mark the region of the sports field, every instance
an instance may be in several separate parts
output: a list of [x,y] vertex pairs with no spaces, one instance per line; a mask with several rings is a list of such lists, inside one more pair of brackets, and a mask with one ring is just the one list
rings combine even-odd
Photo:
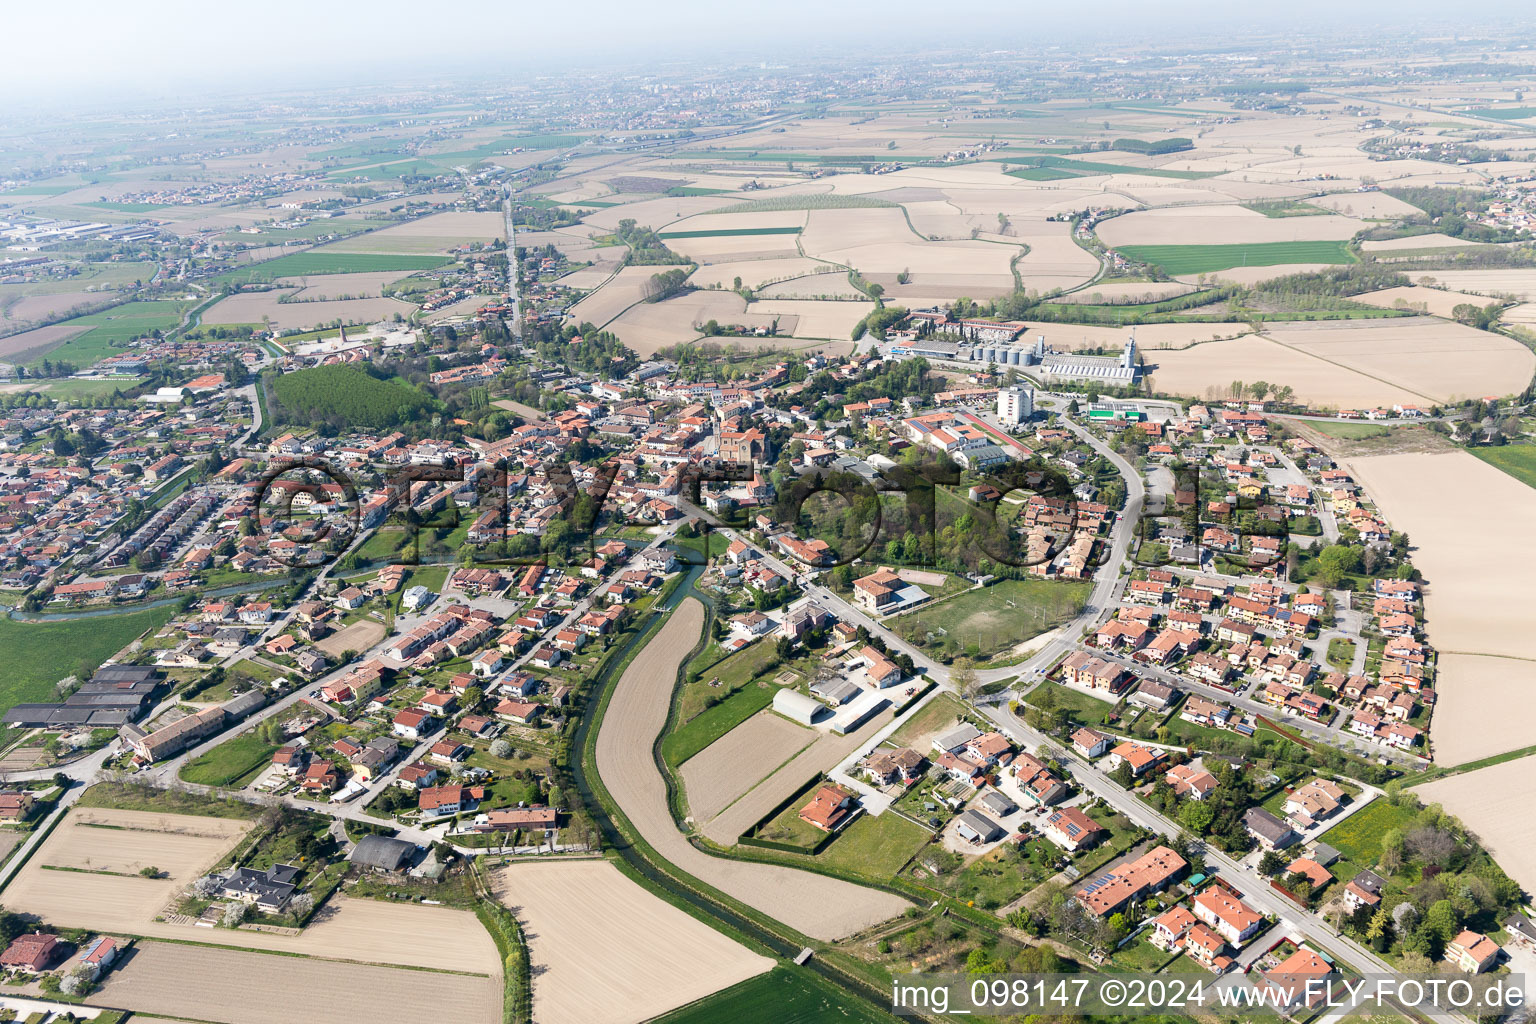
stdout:
[[1159,266],[1172,275],[1200,274],[1246,266],[1265,266],[1306,263],[1321,264],[1343,264],[1356,262],[1344,241],[1318,240],[1245,244],[1209,245],[1136,245],[1119,247],[1118,251],[1130,259]]
[[722,991],[658,1019],[657,1024],[713,1024],[720,1021],[731,1021],[735,1024],[887,1024],[897,1019],[867,1003],[856,1003],[806,968],[779,966],[767,973]]
[[387,253],[351,253],[328,251],[310,251],[290,254],[266,262],[227,272],[213,279],[213,283],[270,281],[278,278],[334,274],[377,273],[392,271],[410,272],[434,268],[451,261],[445,256]]
[[174,607],[166,606],[120,615],[79,617],[64,621],[30,623],[0,617],[0,650],[6,651],[6,668],[0,675],[0,709],[7,709],[19,703],[43,702],[57,698],[55,684],[69,675],[93,670],[144,631],[162,626],[174,613]]
[[1091,588],[1085,583],[1006,580],[986,588],[969,591],[897,619],[899,631],[932,648],[948,647],[951,639],[960,651],[970,651],[983,659],[1002,653],[1075,617],[1081,609]]

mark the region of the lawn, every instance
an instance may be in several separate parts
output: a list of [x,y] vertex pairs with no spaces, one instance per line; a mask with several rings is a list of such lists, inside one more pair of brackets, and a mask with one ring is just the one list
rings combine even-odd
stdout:
[[1467,449],[1476,457],[1524,483],[1529,486],[1536,487],[1536,445],[1508,445],[1496,447],[1475,447]]
[[800,847],[808,854],[826,839],[826,834],[800,817],[799,811],[808,802],[808,798],[800,798],[793,801],[772,819],[762,825],[752,834],[753,838],[770,841],[793,847]]
[[1411,805],[1395,806],[1385,799],[1377,799],[1368,806],[1352,815],[1320,836],[1321,841],[1339,850],[1343,857],[1358,864],[1374,865],[1379,854],[1381,836],[1390,829],[1407,827],[1415,819],[1417,812]]
[[164,606],[120,615],[77,617],[64,621],[32,623],[0,617],[0,648],[6,655],[4,668],[0,670],[0,710],[9,709],[17,704],[45,702],[57,698],[55,684],[73,673],[91,673],[108,658],[146,631],[160,628],[174,613],[174,607]]
[[247,776],[253,776],[270,762],[277,746],[266,742],[253,730],[231,738],[185,764],[178,773],[184,781],[196,784],[219,786],[229,786],[243,783]]
[[719,703],[703,711],[663,738],[661,749],[663,761],[670,766],[677,767],[768,705],[779,688],[769,684],[751,684],[738,689]]
[[1341,264],[1354,263],[1355,259],[1344,241],[1329,240],[1215,245],[1159,245],[1121,246],[1117,250],[1131,260],[1161,266],[1168,274],[1177,275],[1205,273],[1247,266],[1269,266],[1298,263]]
[[716,1024],[720,1021],[730,1021],[734,1024],[891,1024],[896,1018],[834,986],[806,968],[778,965],[768,972],[712,995],[657,1019],[655,1024]]
[[130,341],[154,330],[170,331],[179,325],[186,303],[169,300],[128,302],[110,309],[64,321],[59,327],[89,327],[84,333],[57,344],[18,354],[27,367],[39,366],[45,358],[65,361],[83,369],[108,356],[121,353]]
[[1356,644],[1352,641],[1342,638],[1336,637],[1329,640],[1327,655],[1327,662],[1339,671],[1347,673],[1352,665],[1356,650]]
[[923,852],[906,876],[922,885],[941,891],[958,900],[988,911],[997,911],[1013,903],[1055,873],[1052,862],[1060,855],[1048,843],[1035,842],[1017,846],[1005,842],[991,852],[963,863],[967,859],[937,846]]
[[891,811],[877,816],[865,813],[849,825],[824,849],[815,856],[816,863],[878,878],[893,878],[901,869],[930,839],[930,832]]
[[237,270],[228,271],[211,279],[211,283],[268,281],[285,277],[400,271],[407,272],[431,269],[453,261],[443,256],[372,253],[351,253],[320,251],[307,251],[292,254]]
[[1081,610],[1090,591],[1090,584],[1041,581],[1004,580],[991,586],[965,592],[894,620],[903,635],[933,651],[951,651],[985,659],[1010,650],[1020,643],[1073,619]]

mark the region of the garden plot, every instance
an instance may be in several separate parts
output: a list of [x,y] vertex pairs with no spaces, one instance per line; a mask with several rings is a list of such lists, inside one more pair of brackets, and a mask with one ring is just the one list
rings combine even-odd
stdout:
[[1536,369],[1536,355],[1518,342],[1498,334],[1427,317],[1329,322],[1298,322],[1270,325],[1264,334],[1280,344],[1440,403],[1522,390]]
[[[142,940],[106,979],[98,998],[110,1004],[182,1020],[215,1021],[231,1024],[288,1024],[297,1018],[316,1024],[349,1024],[358,1020],[386,1020],[417,1024],[435,1024],[443,1020],[487,1021],[497,1019],[500,1009],[500,982],[493,978],[347,963],[328,960]],[[415,945],[416,936],[401,936],[402,944]]]
[[680,771],[690,812],[696,822],[711,819],[759,783],[773,770],[817,740],[819,734],[764,709],[740,724],[682,764]]
[[534,1017],[543,1024],[635,1024],[769,970],[774,961],[753,952],[655,896],[603,860],[532,862],[501,868],[494,873],[492,884],[498,899],[517,915],[527,935],[533,980]]
[[1438,759],[1452,765],[1527,745],[1536,732],[1536,636],[1529,628],[1525,611],[1527,582],[1536,571],[1536,553],[1526,541],[1536,527],[1536,491],[1464,451],[1375,456],[1350,460],[1346,466],[1380,507],[1394,529],[1405,531],[1415,544],[1414,563],[1426,577],[1425,612],[1427,639],[1441,654],[1431,735]]

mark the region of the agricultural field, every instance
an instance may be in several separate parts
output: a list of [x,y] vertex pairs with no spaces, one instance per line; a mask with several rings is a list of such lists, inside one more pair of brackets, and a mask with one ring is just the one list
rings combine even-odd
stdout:
[[1147,352],[1146,363],[1156,392],[1211,400],[1225,395],[1232,380],[1263,381],[1291,387],[1297,399],[1315,409],[1337,409],[1382,406],[1432,404],[1428,397],[1323,360],[1260,335],[1197,345],[1183,350]]
[[627,1024],[663,1013],[769,970],[774,961],[740,945],[654,895],[604,860],[523,863],[496,870],[492,883],[497,898],[514,911],[528,936],[535,1019],[547,1024]]
[[[1536,370],[1536,355],[1522,344],[1502,335],[1428,317],[1381,320],[1276,323],[1263,332],[1271,340],[1336,367],[1353,371],[1440,404],[1472,397],[1504,394],[1524,387]],[[1276,383],[1276,376],[1262,378]]]
[[[627,309],[642,301],[651,277],[672,267],[664,265],[625,267],[599,288],[571,307],[570,314],[573,323],[590,323],[598,327],[605,327]],[[692,324],[690,316],[681,318]]]
[[146,631],[156,630],[171,618],[176,609],[167,606],[116,615],[79,617],[64,621],[27,622],[0,616],[0,646],[7,654],[8,667],[0,684],[0,707],[7,709],[17,704],[43,702],[56,698],[55,684],[71,674],[87,674]]
[[1508,761],[1430,782],[1412,791],[1425,803],[1438,803],[1462,821],[1503,869],[1528,892],[1536,890],[1536,816],[1529,812],[1536,803],[1536,775],[1529,757]]
[[1466,304],[1485,306],[1490,301],[1485,297],[1415,285],[1384,289],[1355,296],[1355,301],[1386,308],[1412,309],[1449,319],[1457,305]]
[[478,242],[487,243],[504,238],[504,217],[498,212],[446,212],[434,214],[402,224],[387,227],[338,242],[317,252],[322,253],[368,253],[423,254],[439,253],[469,243]]
[[371,323],[396,317],[408,317],[417,308],[414,304],[394,298],[362,298],[325,301],[279,301],[286,297],[298,294],[298,289],[235,293],[221,300],[204,312],[202,321],[209,325],[244,324],[270,324],[278,330],[305,330],[339,321],[346,323]]
[[1383,240],[1368,240],[1361,243],[1361,250],[1368,252],[1378,252],[1392,254],[1401,252],[1475,247],[1477,243],[1439,233],[1427,233]]
[[444,256],[385,253],[355,253],[324,249],[295,253],[220,275],[215,282],[245,283],[271,281],[285,278],[337,274],[381,273],[399,271],[402,277],[411,272],[432,269],[451,261]]
[[712,1024],[728,1020],[735,1024],[890,1024],[897,1019],[869,1004],[851,1002],[846,993],[831,986],[807,969],[780,965],[766,973],[658,1019],[654,1024]]
[[[432,1024],[446,1019],[481,1021],[495,1020],[500,1011],[499,978],[351,963],[321,957],[278,955],[241,949],[224,949],[149,940],[139,942],[124,965],[109,974],[97,998],[144,1013],[184,1020],[219,1021],[229,1024],[290,1024],[298,1004],[304,1020],[323,1024],[347,1024],[361,1018]],[[218,984],[188,984],[188,978],[218,978]],[[200,928],[196,938],[206,938]]]
[[[1429,735],[1439,764],[1455,765],[1528,745],[1536,730],[1536,641],[1524,622],[1525,581],[1536,569],[1536,555],[1524,540],[1536,523],[1536,490],[1465,451],[1374,456],[1348,460],[1345,464],[1397,530],[1405,531],[1415,542],[1414,561],[1428,583],[1424,600],[1428,642],[1441,652],[1437,677],[1437,704]],[[1501,708],[1497,717],[1486,714],[1489,706]],[[1475,503],[1461,500],[1467,494],[1479,495]]]
[[88,325],[73,326],[53,325],[9,335],[0,339],[0,360],[25,362],[35,358],[39,360],[61,344],[90,330]]
[[616,683],[596,741],[596,764],[604,785],[636,830],[661,856],[684,871],[808,935],[829,941],[855,932],[900,913],[908,904],[898,897],[826,877],[777,866],[739,862],[710,856],[692,846],[678,831],[667,805],[665,785],[651,751],[665,723],[673,678],[683,658],[700,637],[705,620],[701,603],[687,598],[635,658]]
[[[75,806],[6,888],[7,909],[35,914],[48,923],[173,940],[193,938],[187,927],[154,920],[184,885],[216,864],[251,824],[247,820],[161,812]],[[429,969],[499,974],[500,964],[494,943],[469,911],[338,897],[299,935],[221,929],[197,930],[196,941],[260,950],[383,964],[412,965]],[[160,869],[165,877],[143,878],[137,872],[148,865]],[[419,942],[404,947],[396,937],[412,933]]]
[[[1239,267],[1274,266],[1284,264],[1348,264],[1356,261],[1343,241],[1316,240],[1230,244],[1163,244],[1123,245],[1116,248],[1129,259],[1158,266],[1171,275],[1188,275],[1228,270]],[[1294,218],[1299,222],[1321,218]],[[1274,223],[1291,223],[1287,220]]]
[[770,298],[752,302],[748,307],[748,315],[778,326],[778,334],[797,338],[838,341],[850,341],[853,328],[875,307],[872,301],[825,301]]
[[1536,267],[1496,268],[1469,270],[1436,270],[1425,273],[1438,287],[1492,297],[1508,297],[1527,302],[1536,301]]
[[910,637],[930,651],[954,651],[985,659],[1008,653],[1022,643],[1070,620],[1081,610],[1089,592],[1089,584],[1006,580],[980,590],[972,590],[899,617],[891,624],[904,636]]
[[1482,461],[1499,469],[1530,487],[1536,488],[1536,445],[1505,445],[1496,447],[1481,446],[1467,450]]
[[168,331],[178,326],[187,303],[173,300],[130,301],[102,312],[88,314],[42,330],[55,332],[49,339],[29,340],[27,349],[19,347],[19,340],[41,332],[30,332],[0,341],[0,355],[17,356],[22,364],[31,367],[39,366],[44,358],[68,362],[84,368],[108,356],[120,353],[131,340],[154,330]]
[[[680,772],[690,812],[695,819],[702,821],[712,819],[759,782],[766,774],[796,755],[818,739],[816,733],[768,710],[759,711],[683,762]],[[753,687],[741,692],[743,696],[759,691],[771,696],[776,687]],[[731,707],[729,701],[701,715],[697,722],[720,708]]]
[[[1185,206],[1139,211],[1104,221],[1095,229],[1105,244],[1145,262],[1162,262],[1146,257],[1146,250],[1176,249],[1240,249],[1251,246],[1263,252],[1273,246],[1300,246],[1304,252],[1308,243],[1333,242],[1339,251],[1345,251],[1343,243],[1360,229],[1361,223],[1351,218],[1330,214],[1312,216],[1274,218],[1242,207],[1220,205],[1216,206]],[[1164,264],[1171,274],[1224,268],[1217,265],[1188,270]],[[1315,261],[1311,257],[1282,260],[1266,259],[1266,263]],[[1250,257],[1247,264],[1256,266],[1259,261]],[[1239,260],[1224,265],[1243,265]],[[1334,251],[1325,247],[1316,251]]]

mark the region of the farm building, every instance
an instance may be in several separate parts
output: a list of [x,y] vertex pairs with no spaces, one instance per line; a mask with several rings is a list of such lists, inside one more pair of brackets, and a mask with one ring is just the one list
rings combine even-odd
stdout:
[[773,710],[803,725],[810,726],[824,709],[822,705],[810,697],[788,688],[784,688],[776,691],[772,702]]

